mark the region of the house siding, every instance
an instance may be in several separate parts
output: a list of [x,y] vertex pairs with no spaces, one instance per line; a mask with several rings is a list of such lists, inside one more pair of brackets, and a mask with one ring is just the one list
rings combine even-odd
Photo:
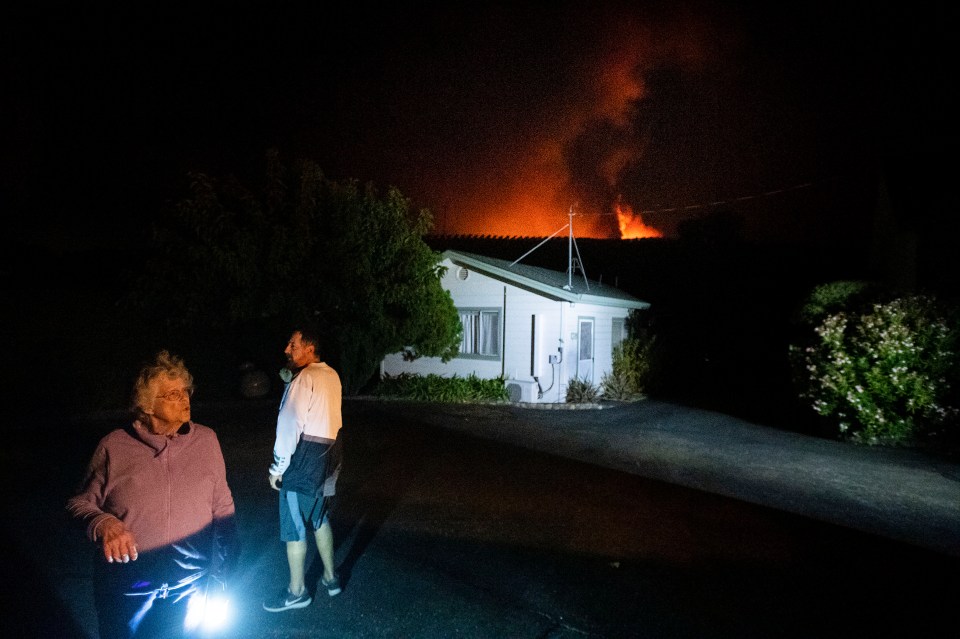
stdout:
[[[512,380],[528,392],[523,401],[561,403],[565,401],[567,380],[577,375],[578,343],[576,338],[580,318],[588,317],[594,320],[593,383],[598,384],[612,366],[612,322],[614,317],[625,318],[630,309],[553,299],[486,275],[468,267],[466,279],[461,279],[460,267],[448,258],[441,263],[448,268],[441,281],[442,287],[449,291],[457,309],[481,309],[498,308],[501,312],[501,354],[496,360],[470,356],[459,356],[445,363],[438,358],[423,357],[413,361],[405,361],[400,353],[389,355],[381,363],[381,375],[395,376],[405,374],[467,377],[471,374],[486,380],[504,376],[509,386]],[[536,316],[537,345],[532,334]],[[554,355],[558,362],[550,363],[549,357]],[[538,356],[531,362],[534,353]]]

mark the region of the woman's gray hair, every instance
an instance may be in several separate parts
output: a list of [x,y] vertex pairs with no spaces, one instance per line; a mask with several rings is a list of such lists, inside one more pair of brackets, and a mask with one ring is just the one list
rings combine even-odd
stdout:
[[131,404],[131,411],[142,420],[154,405],[158,381],[162,378],[173,380],[182,379],[188,387],[193,385],[193,378],[182,359],[166,350],[161,350],[156,355],[153,361],[144,365],[140,370],[134,383]]

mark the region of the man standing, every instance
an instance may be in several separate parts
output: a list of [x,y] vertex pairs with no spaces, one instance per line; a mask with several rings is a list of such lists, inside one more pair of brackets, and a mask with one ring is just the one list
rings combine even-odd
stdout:
[[320,360],[319,335],[313,327],[301,326],[294,330],[284,351],[288,361],[287,368],[282,371],[286,384],[279,409],[272,463],[269,469],[269,485],[279,493],[280,537],[285,542],[289,569],[289,584],[275,597],[264,602],[263,609],[272,612],[303,608],[313,601],[304,581],[308,529],[312,530],[323,568],[322,583],[331,597],[341,593],[339,579],[334,566],[334,542],[329,517],[329,499],[334,493],[340,466],[339,446],[335,446],[342,423],[341,405],[342,391],[340,379],[336,371]]

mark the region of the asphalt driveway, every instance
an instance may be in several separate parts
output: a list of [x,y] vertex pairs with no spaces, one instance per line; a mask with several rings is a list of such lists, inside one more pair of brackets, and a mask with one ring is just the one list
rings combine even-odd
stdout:
[[[553,409],[503,405],[443,405],[351,399],[344,403],[345,433],[354,437],[354,457],[364,461],[343,486],[357,510],[341,511],[337,561],[347,569],[345,594],[333,599],[322,597],[306,610],[274,616],[258,610],[258,596],[281,581],[286,569],[275,533],[275,494],[267,488],[262,469],[269,457],[276,409],[270,401],[195,406],[195,418],[219,430],[247,539],[245,570],[235,586],[247,595],[239,637],[615,637],[799,637],[814,627],[822,637],[859,627],[902,629],[940,617],[955,596],[960,534],[960,470],[955,463],[908,450],[863,448],[799,435],[718,414],[651,400],[613,406]],[[102,416],[88,423],[74,425],[37,467],[31,455],[36,433],[16,432],[3,452],[13,491],[4,537],[4,562],[24,577],[6,600],[13,636],[93,638],[88,544],[70,528],[62,505],[98,437],[119,417]],[[839,625],[825,626],[807,609],[820,605],[818,597],[846,599],[877,611],[867,624],[848,611]],[[605,498],[579,499],[576,480]],[[791,629],[777,630],[784,616],[793,616]],[[576,516],[562,517],[574,499]]]
[[726,414],[649,399],[636,402],[577,408],[565,405],[546,407],[511,405],[412,405],[398,410],[416,410],[425,422],[723,496],[730,497],[862,531],[960,557],[960,462],[912,449],[862,446],[803,435],[771,425],[759,425]]

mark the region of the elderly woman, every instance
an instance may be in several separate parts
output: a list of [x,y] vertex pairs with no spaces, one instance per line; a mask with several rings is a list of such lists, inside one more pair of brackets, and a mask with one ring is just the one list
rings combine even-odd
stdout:
[[67,502],[68,513],[85,525],[88,538],[99,546],[94,563],[95,600],[99,617],[101,639],[117,637],[189,636],[193,617],[185,615],[190,601],[214,584],[222,590],[222,579],[228,558],[232,557],[234,501],[226,479],[225,465],[219,441],[213,429],[190,421],[193,378],[180,358],[162,350],[137,376],[133,391],[133,422],[106,435],[97,445],[79,492]]

